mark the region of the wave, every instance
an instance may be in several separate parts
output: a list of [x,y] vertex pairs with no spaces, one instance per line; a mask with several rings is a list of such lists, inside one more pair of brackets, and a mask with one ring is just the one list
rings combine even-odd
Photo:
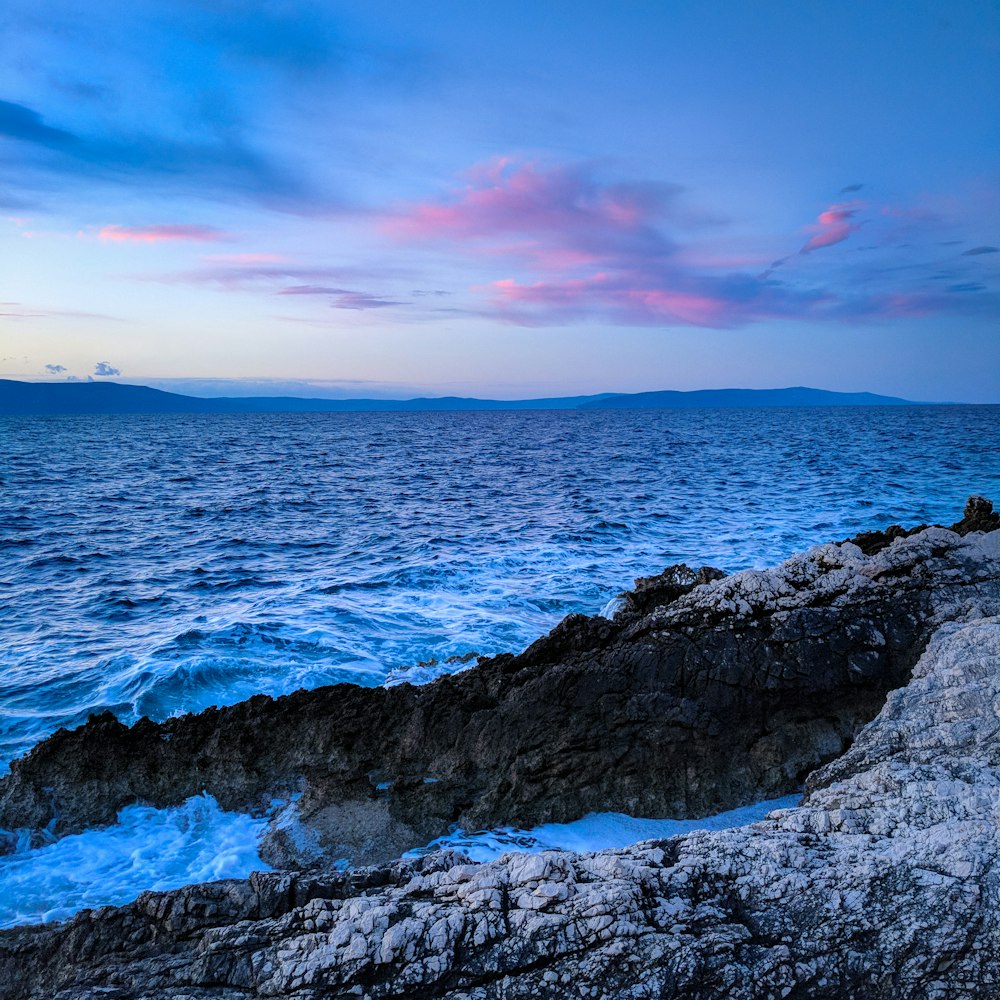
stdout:
[[[191,884],[229,878],[246,878],[251,872],[272,870],[259,857],[258,844],[268,820],[222,810],[214,798],[205,793],[167,810],[134,804],[120,811],[116,825],[65,837],[35,850],[22,849],[0,859],[0,928],[63,920],[86,908],[125,905],[146,891],[163,891]],[[801,796],[795,795],[762,802],[700,819],[682,820],[636,818],[617,813],[593,813],[571,823],[542,825],[529,830],[507,827],[466,835],[460,830],[404,854],[411,859],[441,849],[456,849],[477,862],[488,862],[508,852],[535,852],[545,850],[584,852],[623,847],[645,840],[662,839],[701,830],[723,830],[759,821],[775,810],[796,807]]]
[[341,415],[333,426],[277,414],[266,423],[250,421],[146,423],[129,448],[107,453],[96,480],[88,456],[93,425],[84,419],[49,427],[21,421],[0,440],[0,463],[11,469],[0,497],[0,522],[7,526],[0,617],[0,767],[50,733],[108,708],[127,722],[232,703],[255,693],[277,695],[343,680],[364,685],[424,682],[460,666],[451,657],[519,651],[569,613],[613,614],[615,594],[672,563],[711,564],[730,571],[771,564],[812,544],[909,518],[932,521],[949,517],[971,491],[1000,493],[996,453],[980,444],[997,438],[998,408],[954,408],[890,412],[666,411],[483,415]]
[[243,878],[256,870],[270,870],[260,859],[256,847],[267,820],[223,811],[212,796],[202,795],[190,798],[180,806],[161,810],[136,804],[121,810],[116,825],[69,836],[37,849],[23,850],[0,858],[0,928],[65,919],[84,909],[129,903],[145,891],[174,889],[185,885],[228,878]]

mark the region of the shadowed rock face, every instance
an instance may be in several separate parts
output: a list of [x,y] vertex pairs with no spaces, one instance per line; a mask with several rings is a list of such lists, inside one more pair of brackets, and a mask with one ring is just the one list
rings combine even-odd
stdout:
[[[866,558],[855,545],[823,546],[774,570],[721,580],[625,627],[627,635],[667,633],[701,608],[704,629],[746,638],[752,622],[768,630],[769,642],[802,643],[801,614],[842,612],[855,620],[899,591],[918,593],[929,637],[906,685],[895,691],[845,754],[809,777],[803,803],[749,827],[684,836],[591,854],[510,855],[481,866],[451,852],[345,874],[275,873],[145,896],[129,906],[83,913],[65,924],[0,932],[0,995],[12,998],[245,998],[252,997],[486,1000],[571,997],[751,1000],[768,997],[894,1000],[996,996],[1000,977],[1000,742],[1000,531],[963,538],[942,529],[927,529]],[[747,687],[787,689],[795,686],[769,672],[747,674]],[[725,701],[696,670],[685,678],[715,706]],[[828,616],[820,633],[855,639]],[[861,649],[884,649],[872,635],[865,631]],[[876,660],[864,656],[856,663],[858,679]],[[775,638],[787,621],[796,623],[790,639]]]
[[264,810],[273,799],[301,795],[272,821],[261,855],[276,867],[301,868],[344,857],[361,864],[390,859],[457,826],[467,829],[572,820],[590,811],[615,810],[637,815],[698,816],[789,792],[819,765],[840,755],[880,708],[887,691],[904,683],[945,608],[978,595],[985,580],[995,587],[992,565],[972,563],[955,534],[940,529],[897,542],[868,558],[853,544],[823,546],[767,572],[749,571],[718,580],[719,572],[678,567],[642,582],[613,620],[573,615],[519,656],[502,655],[426,686],[365,689],[341,684],[278,699],[257,697],[231,707],[128,728],[106,713],[73,732],[60,731],[17,762],[0,785],[0,827],[55,831],[56,836],[114,820],[119,809],[137,800],[167,807],[206,789],[227,809]]

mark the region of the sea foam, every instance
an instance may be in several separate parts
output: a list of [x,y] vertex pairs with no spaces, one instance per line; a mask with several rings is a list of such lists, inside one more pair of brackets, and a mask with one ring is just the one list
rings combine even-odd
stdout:
[[129,903],[145,890],[167,890],[194,883],[247,876],[253,870],[269,870],[257,854],[257,843],[267,820],[223,811],[212,796],[204,795],[192,797],[178,807],[161,809],[136,804],[121,810],[116,825],[65,837],[53,843],[0,858],[0,927],[66,919],[82,909]]
[[702,818],[681,820],[671,819],[638,818],[619,813],[592,813],[573,822],[544,824],[528,830],[508,827],[466,834],[460,830],[435,840],[426,846],[407,853],[406,857],[417,857],[435,850],[450,848],[463,852],[476,862],[488,862],[508,852],[536,852],[546,850],[589,852],[624,847],[646,840],[663,839],[700,830],[723,830],[746,825],[763,819],[773,810],[797,807],[801,796],[797,794],[761,802]]
[[[136,804],[122,810],[115,825],[62,838],[52,844],[0,858],[0,928],[67,919],[83,909],[127,904],[146,891],[163,891],[195,883],[248,876],[252,871],[270,870],[259,857],[257,845],[268,820],[222,810],[212,796],[199,795],[174,808],[161,809]],[[583,852],[622,847],[645,840],[661,839],[697,830],[727,829],[758,821],[774,810],[798,805],[798,794],[762,802],[704,818],[683,820],[636,818],[618,813],[594,813],[567,824],[546,824],[527,830],[507,827],[467,834],[459,830],[403,855],[411,859],[446,847],[461,851],[477,862],[490,861],[505,853],[556,850]]]

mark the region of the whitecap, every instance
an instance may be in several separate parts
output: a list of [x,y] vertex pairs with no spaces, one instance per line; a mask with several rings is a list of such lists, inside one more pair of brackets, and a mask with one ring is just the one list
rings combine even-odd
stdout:
[[247,876],[253,870],[269,870],[258,855],[257,844],[267,820],[222,810],[214,798],[204,794],[190,798],[180,806],[164,809],[134,804],[120,811],[116,825],[69,836],[39,848],[21,851],[0,858],[0,928],[65,919],[84,909],[129,903],[145,890],[168,890],[195,883]]

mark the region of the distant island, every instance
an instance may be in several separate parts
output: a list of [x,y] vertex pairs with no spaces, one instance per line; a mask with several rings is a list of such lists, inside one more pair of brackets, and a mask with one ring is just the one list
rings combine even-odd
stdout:
[[609,393],[585,396],[553,397],[522,400],[497,400],[460,397],[424,397],[405,400],[369,399],[324,399],[289,397],[193,397],[143,386],[109,382],[30,382],[0,379],[0,415],[39,415],[52,414],[316,412],[503,410],[553,410],[667,408],[678,409],[754,407],[877,406],[922,405],[909,400],[865,392],[849,393],[802,387],[771,389],[710,389],[690,391],[669,390],[623,394]]

